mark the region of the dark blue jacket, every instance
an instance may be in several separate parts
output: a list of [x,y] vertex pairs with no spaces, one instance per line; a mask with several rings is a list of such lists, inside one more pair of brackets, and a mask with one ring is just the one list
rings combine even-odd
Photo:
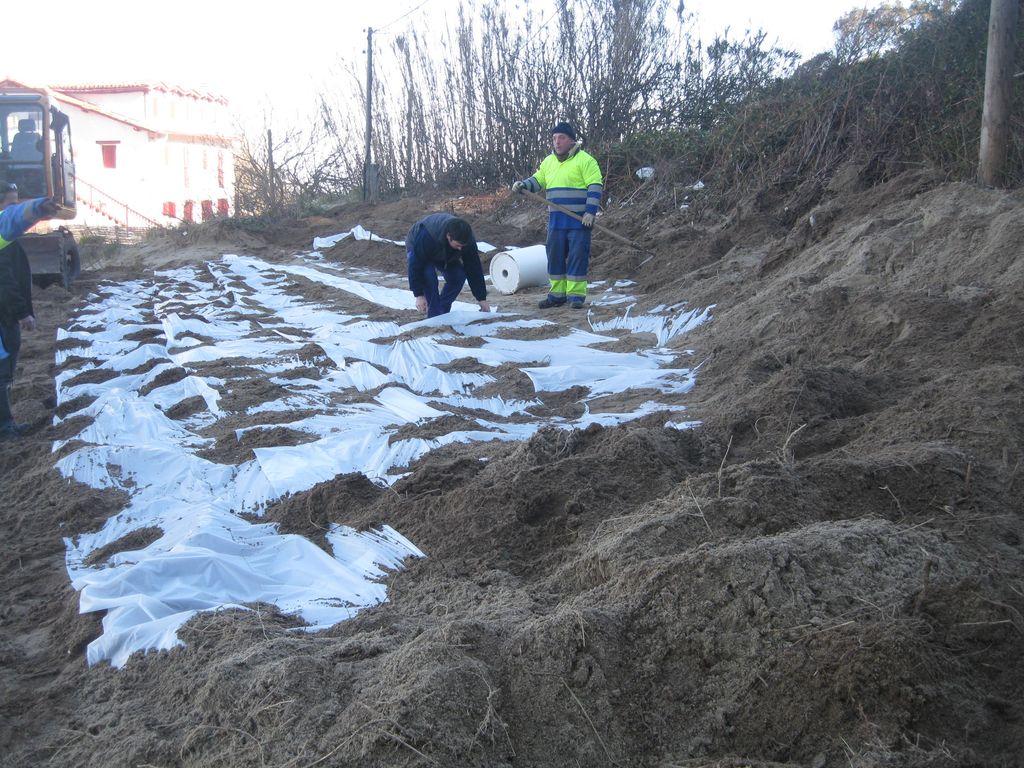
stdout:
[[33,314],[32,297],[31,273],[27,256],[19,243],[13,242],[0,250],[0,324],[16,324],[21,320]]
[[475,238],[465,244],[461,252],[451,248],[446,237],[448,224],[457,217],[446,213],[436,213],[427,216],[414,224],[407,235],[406,241],[409,286],[415,296],[424,296],[425,289],[424,270],[429,266],[441,271],[460,262],[474,298],[478,301],[486,300],[487,295],[482,266]]

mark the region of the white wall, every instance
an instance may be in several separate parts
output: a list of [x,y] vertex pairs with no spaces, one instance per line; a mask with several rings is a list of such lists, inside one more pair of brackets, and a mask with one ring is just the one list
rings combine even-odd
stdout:
[[145,94],[142,90],[133,92],[121,93],[95,93],[81,94],[73,91],[71,95],[89,102],[109,111],[125,117],[129,117],[143,122],[145,118]]
[[[202,200],[210,200],[215,215],[221,198],[228,200],[229,216],[234,214],[234,173],[232,149],[163,134],[154,135],[104,116],[61,102],[70,119],[77,177],[158,223],[175,224],[178,220],[163,216],[164,202],[175,203],[177,218],[183,218],[186,200],[194,201],[194,219],[201,220]],[[77,217],[73,223],[94,226],[108,226],[114,223],[80,203]],[[104,168],[100,142],[117,142],[115,169]],[[223,159],[223,187],[219,184],[217,158],[220,152]],[[89,191],[85,184],[79,184],[79,196],[88,199]],[[206,153],[206,168],[202,166],[204,149]],[[186,187],[186,156],[188,164],[188,183]],[[118,213],[123,219],[124,211],[121,206]],[[94,203],[101,199],[94,195]]]
[[[151,207],[143,190],[149,181],[155,181],[148,172],[150,139],[146,133],[134,129],[127,125],[61,102],[60,106],[70,118],[79,197],[89,200],[90,193],[86,183],[147,215]],[[113,223],[80,204],[77,217],[73,223],[106,226]],[[110,169],[104,167],[101,146],[98,142],[116,142],[116,168]]]
[[73,95],[107,110],[143,123],[150,127],[162,130],[199,134],[220,135],[230,135],[230,114],[225,104],[206,98],[198,98],[159,89],[141,90],[123,93],[71,93]]

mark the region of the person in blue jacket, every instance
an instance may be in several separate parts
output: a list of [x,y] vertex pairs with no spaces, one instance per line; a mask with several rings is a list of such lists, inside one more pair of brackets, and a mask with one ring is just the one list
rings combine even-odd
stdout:
[[[475,236],[467,221],[446,213],[433,213],[416,222],[409,231],[406,240],[409,286],[415,297],[416,309],[432,317],[450,312],[453,303],[467,281],[482,313],[490,311],[484,277]],[[444,288],[439,290],[438,273],[444,277]]]
[[14,379],[15,366],[20,348],[22,330],[31,331],[36,327],[31,294],[31,274],[27,256],[16,239],[41,219],[52,217],[56,212],[56,205],[48,199],[41,198],[18,204],[18,193],[16,185],[8,184],[3,188],[2,209],[0,216],[0,441],[21,435],[29,426],[16,423],[11,412],[9,391]]

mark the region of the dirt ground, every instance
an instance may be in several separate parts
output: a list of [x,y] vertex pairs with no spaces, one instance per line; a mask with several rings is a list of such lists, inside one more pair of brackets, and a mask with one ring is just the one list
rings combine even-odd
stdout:
[[[317,542],[328,524],[391,524],[429,555],[388,576],[390,601],[317,635],[291,632],[297,621],[270,608],[199,615],[183,629],[184,648],[133,657],[123,669],[86,666],[83,648],[99,634],[101,615],[81,615],[65,570],[63,538],[96,529],[125,499],[60,479],[50,445],[82,427],[54,426],[55,332],[97,283],[232,252],[284,260],[322,236],[359,224],[399,240],[416,217],[444,203],[416,199],[341,209],[329,220],[300,221],[269,238],[217,229],[153,241],[96,263],[69,292],[54,286],[35,293],[40,330],[25,337],[14,409],[35,430],[20,442],[0,444],[0,542],[0,752],[3,765],[144,766],[897,766],[1016,766],[1024,753],[1024,479],[1024,194],[949,184],[918,171],[866,189],[850,166],[809,210],[780,195],[757,195],[727,215],[696,214],[671,202],[612,208],[600,219],[647,250],[634,253],[596,235],[591,279],[636,281],[641,310],[664,304],[715,305],[712,322],[668,344],[704,363],[686,405],[702,425],[690,432],[663,428],[664,418],[572,432],[546,429],[526,443],[450,445],[423,458],[390,490],[355,475],[342,476],[272,505],[266,517]],[[538,242],[544,218],[534,207],[479,198],[454,201],[483,239],[499,244]],[[400,274],[404,252],[345,240],[325,258]],[[226,440],[218,460],[238,462],[257,445]],[[535,315],[540,290],[497,302]],[[508,397],[530,397],[529,382],[503,381]],[[583,392],[551,406],[571,415]],[[429,427],[461,430],[462,418]],[[275,433],[276,445],[302,437]],[[328,364],[310,351],[310,367]]]

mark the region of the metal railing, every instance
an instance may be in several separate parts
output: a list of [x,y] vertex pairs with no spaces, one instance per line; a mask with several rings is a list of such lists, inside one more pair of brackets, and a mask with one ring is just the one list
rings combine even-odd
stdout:
[[117,225],[131,229],[140,229],[161,227],[161,225],[128,205],[114,198],[91,184],[76,176],[75,183],[76,199],[94,211],[104,215]]

